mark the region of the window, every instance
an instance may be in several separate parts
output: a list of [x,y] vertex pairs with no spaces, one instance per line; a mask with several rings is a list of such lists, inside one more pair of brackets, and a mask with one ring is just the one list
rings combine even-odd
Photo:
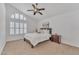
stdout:
[[16,26],[15,30],[16,28],[16,34],[19,34],[19,23],[15,23],[15,28]]
[[20,23],[20,34],[23,34],[23,23]]
[[10,27],[13,28],[14,28],[14,22],[10,22]]
[[14,18],[14,14],[12,14],[11,17],[12,20]]
[[19,13],[15,13],[15,19],[19,19]]
[[14,22],[10,22],[10,35],[14,35]]
[[27,33],[27,27],[26,18],[23,14],[17,13],[13,14],[12,14],[10,18],[10,35],[19,35]]
[[20,18],[20,20],[23,20],[23,15],[21,13]]
[[24,24],[24,33],[27,33],[27,24]]
[[19,28],[19,23],[15,23],[16,28]]
[[26,17],[24,17],[24,21],[26,21]]
[[14,29],[10,28],[10,35],[14,35]]

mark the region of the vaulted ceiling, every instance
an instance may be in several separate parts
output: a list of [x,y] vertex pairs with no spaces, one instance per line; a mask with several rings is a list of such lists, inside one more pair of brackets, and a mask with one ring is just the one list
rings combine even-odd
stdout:
[[30,12],[26,10],[31,9],[32,9],[32,3],[12,3],[10,4],[16,7],[16,8],[25,13],[25,14],[37,19],[38,21],[41,20],[52,17],[62,14],[76,11],[77,10],[79,10],[79,4],[75,3],[77,4],[73,4],[69,3],[70,4],[66,3],[39,3],[38,7],[42,7],[46,9],[44,11],[40,11],[44,14],[42,15],[39,14],[33,15],[33,12],[31,10]]

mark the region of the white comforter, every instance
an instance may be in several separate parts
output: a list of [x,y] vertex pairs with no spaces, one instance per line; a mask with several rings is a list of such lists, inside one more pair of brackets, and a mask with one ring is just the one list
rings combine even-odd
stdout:
[[51,38],[51,35],[46,33],[29,33],[25,35],[24,38],[28,39],[34,47],[35,46],[38,44],[38,43],[49,39],[50,36]]

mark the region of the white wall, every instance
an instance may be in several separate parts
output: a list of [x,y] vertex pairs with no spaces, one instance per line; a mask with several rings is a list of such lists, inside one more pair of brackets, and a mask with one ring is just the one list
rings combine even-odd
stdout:
[[27,16],[27,32],[30,33],[35,32],[35,30],[37,26],[38,22],[33,18],[27,15],[26,18]]
[[51,22],[50,25],[52,28],[52,33],[56,32],[61,35],[62,35],[62,41],[61,39],[62,43],[64,43],[69,44],[73,46],[79,47],[79,11],[76,11],[72,12],[63,14],[50,18],[44,20],[38,23],[41,24],[42,22],[49,21]]
[[1,4],[0,2],[0,55],[4,47],[6,42],[5,33],[5,8],[4,4]]

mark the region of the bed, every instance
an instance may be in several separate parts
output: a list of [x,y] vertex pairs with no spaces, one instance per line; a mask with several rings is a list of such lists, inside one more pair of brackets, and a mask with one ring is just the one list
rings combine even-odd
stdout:
[[50,32],[49,34],[50,31],[46,29],[47,30],[43,29],[45,30],[42,29],[43,32],[39,33],[37,32],[33,33],[29,33],[25,34],[24,39],[24,41],[28,42],[31,46],[33,48],[39,44],[45,42],[49,40],[51,36]]

